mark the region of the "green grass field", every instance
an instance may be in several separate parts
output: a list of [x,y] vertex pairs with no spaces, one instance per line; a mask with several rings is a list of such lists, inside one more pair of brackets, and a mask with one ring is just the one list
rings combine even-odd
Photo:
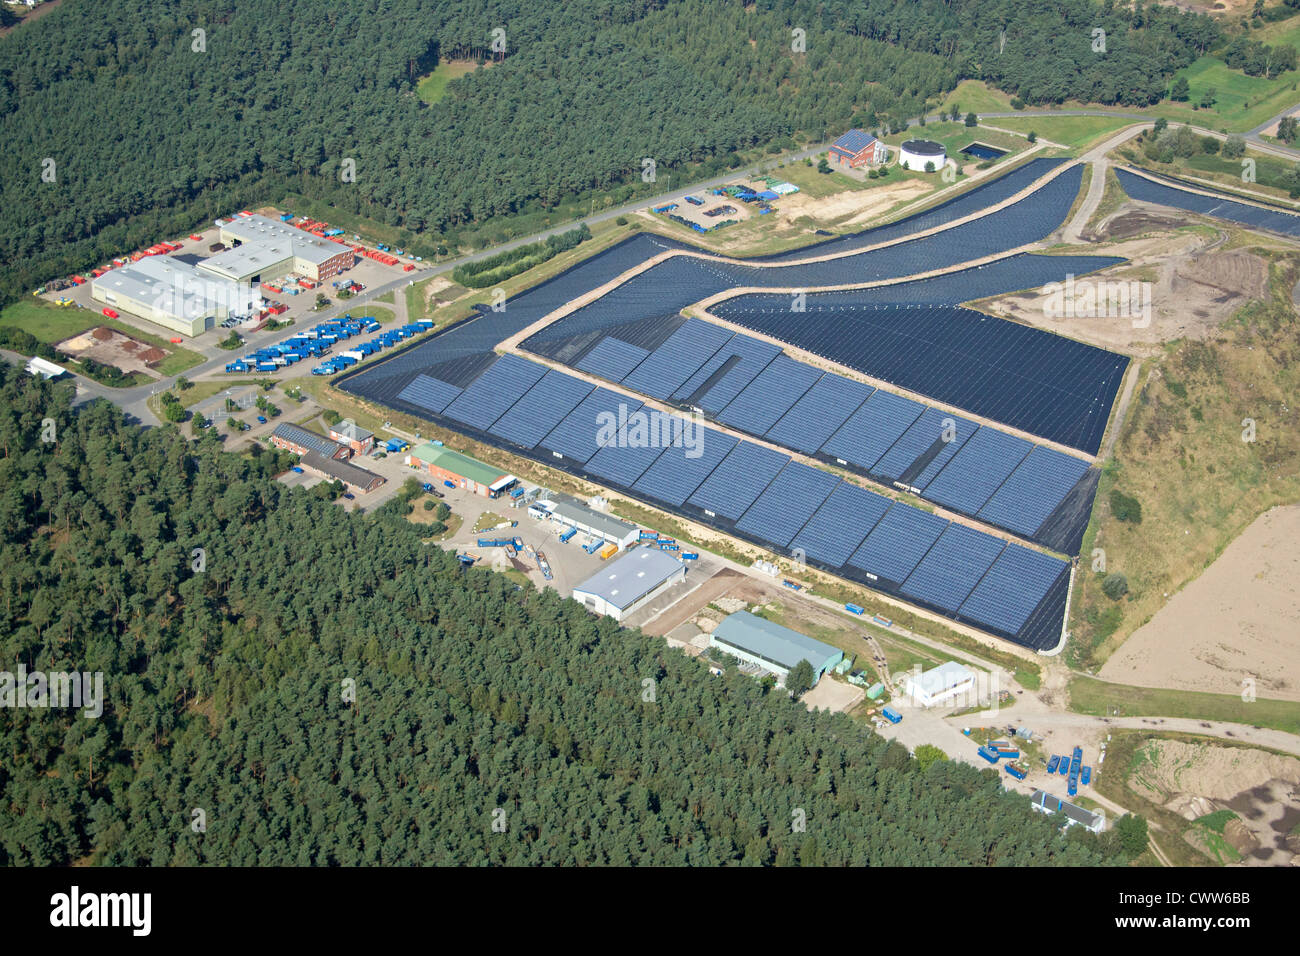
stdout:
[[1293,734],[1300,733],[1300,704],[1284,701],[1258,699],[1253,702],[1244,702],[1239,696],[1141,687],[1116,684],[1085,677],[1075,677],[1069,684],[1070,706],[1075,712],[1103,716],[1160,716],[1231,722],[1274,729]]
[[[1248,76],[1241,72],[1229,69],[1219,58],[1207,55],[1200,58],[1178,74],[1188,80],[1190,91],[1189,101],[1177,103],[1165,101],[1147,112],[1174,120],[1220,129],[1227,132],[1248,130],[1262,123],[1300,100],[1297,72],[1289,72],[1273,79]],[[1197,110],[1193,108],[1211,86],[1215,91],[1215,102],[1213,108]]]
[[[155,369],[165,377],[178,374],[201,363],[205,359],[199,353],[173,345],[166,338],[143,331],[132,325],[74,306],[56,306],[43,299],[29,297],[11,304],[0,313],[0,324],[25,330],[40,340],[51,345],[92,328],[105,325],[170,353]],[[141,375],[138,384],[149,380]]]
[[1009,95],[989,87],[982,81],[964,80],[946,97],[941,105],[941,112],[950,111],[954,105],[959,106],[963,116],[967,113],[973,111],[978,115],[984,112],[1007,112],[1012,109]]
[[1073,149],[1081,151],[1106,135],[1136,122],[1133,118],[1125,117],[1075,116],[1024,116],[1018,117],[990,119],[988,124],[1024,133],[1035,132],[1040,137]]
[[419,79],[417,83],[417,93],[423,101],[431,105],[435,103],[445,95],[448,84],[453,80],[468,74],[477,69],[477,64],[473,61],[467,60],[451,61],[443,60],[432,73]]

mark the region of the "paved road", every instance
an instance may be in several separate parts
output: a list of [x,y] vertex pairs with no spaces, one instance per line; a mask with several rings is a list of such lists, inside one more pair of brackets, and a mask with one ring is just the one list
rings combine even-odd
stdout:
[[1083,243],[1083,230],[1099,207],[1104,195],[1106,175],[1110,165],[1106,155],[1113,149],[1137,135],[1144,130],[1150,128],[1152,124],[1143,125],[1127,128],[1086,153],[1081,160],[1091,166],[1091,179],[1086,197],[1074,216],[1062,231],[1062,241],[1073,243]]

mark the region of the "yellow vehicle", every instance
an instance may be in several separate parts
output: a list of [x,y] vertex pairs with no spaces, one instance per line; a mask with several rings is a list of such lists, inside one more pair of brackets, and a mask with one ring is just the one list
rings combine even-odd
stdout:
[[602,559],[607,559],[618,553],[618,548],[616,544],[610,543],[600,550],[599,554]]

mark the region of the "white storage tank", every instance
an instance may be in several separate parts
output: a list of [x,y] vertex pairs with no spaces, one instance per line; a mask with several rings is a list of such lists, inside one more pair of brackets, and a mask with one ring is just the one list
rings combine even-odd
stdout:
[[932,171],[940,171],[946,163],[947,158],[945,149],[942,144],[926,140],[914,139],[902,142],[899,152],[899,163],[910,170],[917,171],[925,171],[927,163],[932,164]]

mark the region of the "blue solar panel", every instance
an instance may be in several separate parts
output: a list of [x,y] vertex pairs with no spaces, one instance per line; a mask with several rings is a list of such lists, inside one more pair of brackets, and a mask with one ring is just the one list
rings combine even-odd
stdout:
[[633,486],[633,491],[679,508],[708,476],[730,453],[737,445],[737,439],[723,433],[700,426],[698,435],[683,448],[668,448],[641,477]]
[[627,387],[660,400],[666,399],[731,338],[733,333],[729,330],[699,319],[690,319],[673,333],[659,348],[655,350],[627,377],[624,383]]
[[950,523],[934,515],[900,503],[895,503],[849,559],[849,565],[893,583],[902,582]]
[[581,402],[540,442],[539,446],[580,464],[588,461],[598,450],[598,436],[606,440],[606,434],[617,429],[618,421],[627,421],[643,404],[606,388],[597,388]]
[[688,503],[722,518],[734,520],[740,517],[790,459],[785,455],[768,448],[742,441],[688,499]]
[[870,469],[923,412],[926,408],[921,403],[878,389],[867,400],[821,448],[823,453],[865,469]]
[[490,433],[527,448],[533,447],[547,434],[593,390],[593,386],[582,380],[555,370],[550,370],[529,391],[491,426]]
[[419,374],[397,394],[397,398],[435,414],[439,413],[461,394],[462,389],[424,374]]
[[803,549],[807,559],[821,562],[830,567],[841,567],[893,503],[890,499],[845,481],[840,483],[807,522],[791,542],[791,549]]
[[1028,537],[1033,536],[1084,475],[1089,467],[1085,461],[1040,445],[1032,451],[981,509],[978,517]]
[[614,382],[620,382],[642,361],[650,354],[648,351],[615,338],[606,336],[577,363],[576,367],[580,370],[600,376]]
[[839,478],[829,473],[791,460],[736,523],[736,529],[783,548],[787,545],[840,482]]
[[824,374],[820,370],[779,353],[718,415],[719,420],[760,437]]
[[974,516],[1033,448],[1028,441],[988,427],[981,427],[926,489],[926,498]]
[[[872,473],[890,482],[907,477],[906,484],[923,489],[924,484],[917,480],[924,469],[936,474],[979,428],[975,422],[936,408],[928,408],[871,468]],[[937,467],[933,467],[936,459],[943,459]],[[924,462],[919,460],[923,456],[928,456]]]
[[1006,545],[1003,540],[960,524],[952,523],[944,532],[901,587],[904,593],[950,612],[955,612]]
[[873,392],[872,387],[838,375],[827,373],[821,377],[767,433],[768,440],[808,454],[816,452],[827,440]]
[[649,408],[644,408],[632,414],[626,429],[621,429],[614,439],[606,443],[586,464],[586,470],[597,476],[608,480],[624,488],[631,488],[636,481],[666,449],[672,448],[683,452],[696,447],[704,428],[695,420]]
[[782,351],[776,346],[745,335],[735,335],[673,393],[674,398],[687,401],[707,385],[707,390],[697,399],[699,407],[715,414],[728,403]]
[[1062,560],[1011,543],[1002,553],[960,608],[960,614],[982,625],[1014,634],[1021,629],[1057,579],[1069,569]]
[[466,388],[463,393],[443,411],[446,416],[476,429],[485,430],[526,393],[547,372],[545,367],[510,354],[502,356],[477,379]]

